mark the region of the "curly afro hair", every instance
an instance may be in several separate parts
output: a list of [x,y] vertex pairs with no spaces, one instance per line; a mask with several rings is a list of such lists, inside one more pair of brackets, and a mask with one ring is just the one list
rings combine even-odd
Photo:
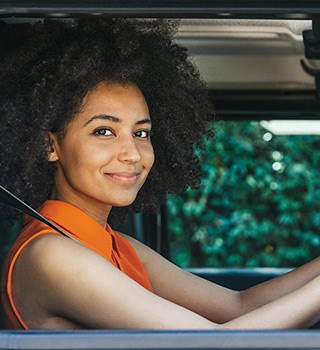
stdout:
[[[133,204],[126,208],[114,208],[112,212],[114,216],[123,215],[123,210],[132,209],[136,212],[141,210],[154,212],[167,193],[182,191],[188,187],[197,184],[200,173],[199,161],[194,153],[194,144],[202,139],[201,135],[205,134],[207,122],[213,118],[213,109],[208,100],[206,90],[197,70],[188,57],[186,49],[175,43],[173,39],[177,26],[176,22],[169,20],[140,20],[136,19],[88,18],[89,19],[46,20],[42,22],[17,24],[0,23],[0,30],[0,119],[0,184],[37,209],[50,195],[54,181],[55,165],[47,161],[47,155],[50,148],[49,132],[55,132],[62,137],[68,123],[79,109],[85,95],[102,81],[127,84],[133,82],[140,88],[148,104],[153,124],[152,142],[155,152],[156,160],[147,180]],[[18,212],[1,205],[0,215],[2,219],[11,219],[18,216]]]

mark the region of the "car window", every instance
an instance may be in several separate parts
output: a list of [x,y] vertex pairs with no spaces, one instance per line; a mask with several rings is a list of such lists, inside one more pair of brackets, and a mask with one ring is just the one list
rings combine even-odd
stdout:
[[[117,224],[120,230],[135,235],[182,266],[231,266],[293,266],[318,254],[319,242],[317,231],[319,224],[318,204],[319,176],[318,135],[277,135],[270,124],[260,122],[278,119],[319,119],[320,104],[316,97],[315,78],[303,69],[300,61],[305,60],[309,66],[319,68],[319,60],[306,60],[302,32],[312,28],[312,17],[320,14],[318,0],[272,2],[266,1],[161,1],[112,1],[104,2],[91,0],[81,3],[71,0],[46,2],[41,0],[15,2],[0,0],[0,16],[10,20],[40,20],[44,17],[98,16],[183,17],[176,40],[187,47],[209,88],[209,95],[218,112],[212,125],[216,136],[211,140],[206,140],[204,150],[196,150],[203,159],[204,183],[202,190],[188,190],[182,197],[170,196],[160,215],[132,215],[123,225]],[[201,332],[95,331],[22,333],[0,331],[0,348],[107,348],[156,349],[165,348],[223,349],[319,348],[320,334],[312,331],[272,332]],[[3,221],[0,225],[0,258],[2,258],[18,232],[21,223],[17,222],[12,226]],[[204,222],[200,222],[198,214],[203,209],[203,203],[212,205],[203,214]],[[207,224],[212,221],[214,225],[210,233]],[[253,248],[259,251],[255,257],[250,252]],[[249,197],[241,198],[243,192],[248,192]],[[235,247],[241,254],[232,252]],[[245,243],[242,235],[248,238]],[[227,246],[231,253],[226,253]]]

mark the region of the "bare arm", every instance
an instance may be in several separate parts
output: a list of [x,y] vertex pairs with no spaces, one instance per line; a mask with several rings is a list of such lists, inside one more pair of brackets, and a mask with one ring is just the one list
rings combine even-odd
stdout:
[[156,292],[163,297],[190,309],[199,314],[215,322],[224,323],[251,312],[265,305],[277,300],[302,287],[316,278],[320,275],[320,260],[319,258],[289,273],[253,287],[241,292],[234,291],[217,285],[200,278],[180,269],[141,243],[130,237],[125,236],[135,248],[143,262],[147,270]]
[[260,284],[241,292],[242,308],[242,313],[248,312],[256,308],[266,304],[298,289],[319,276],[320,276],[320,258],[317,258],[312,261],[283,275]]
[[[25,268],[29,273],[28,279],[23,283],[40,286],[29,298],[42,306],[49,318],[58,316],[94,328],[125,328],[148,329],[230,329],[285,328],[306,327],[319,320],[320,316],[320,287],[319,278],[314,279],[304,286],[282,298],[265,306],[231,321],[219,324],[210,321],[185,307],[178,305],[162,296],[151,293],[129,278],[96,253],[81,245],[58,235],[47,235],[38,238],[28,246],[19,258],[17,264],[16,276],[23,275]],[[223,301],[225,290],[220,287],[216,287],[218,301]],[[153,277],[152,281],[157,294],[161,289],[162,277],[158,283]],[[219,308],[219,313],[229,309],[230,305],[226,303]],[[178,289],[178,294],[175,298],[180,298],[182,289]],[[215,300],[216,296],[211,294],[211,300]],[[175,285],[170,288],[175,291]],[[159,272],[166,274],[164,270]]]
[[[147,290],[128,277],[101,256],[84,246],[59,235],[43,235],[33,241],[26,247],[17,261],[13,278],[23,282],[18,287],[25,291],[32,290],[33,295],[26,295],[26,304],[35,303],[36,308],[41,307],[48,318],[63,318],[90,328],[135,328],[139,329],[186,328],[209,328],[213,325],[202,317],[194,314],[190,311],[165,300]],[[17,308],[23,316],[24,305]],[[31,323],[26,320],[27,325]]]

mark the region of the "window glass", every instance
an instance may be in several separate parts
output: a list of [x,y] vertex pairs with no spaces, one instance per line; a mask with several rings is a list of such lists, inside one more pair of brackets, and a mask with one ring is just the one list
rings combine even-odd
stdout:
[[[320,150],[320,126],[305,121],[290,128],[282,127],[279,132],[273,123],[252,121],[215,122],[215,139],[205,141],[204,150],[196,150],[201,158],[203,175],[199,189],[189,189],[180,196],[168,196],[169,228],[172,237],[171,254],[173,261],[184,267],[292,267],[297,266],[319,255],[320,245]],[[310,125],[308,130],[301,125]]]

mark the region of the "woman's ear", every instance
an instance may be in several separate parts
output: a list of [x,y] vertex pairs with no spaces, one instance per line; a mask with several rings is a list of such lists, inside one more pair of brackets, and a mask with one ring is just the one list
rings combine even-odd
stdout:
[[56,135],[50,132],[49,136],[50,138],[50,148],[48,152],[47,159],[50,162],[54,162],[58,160],[59,159],[57,149],[58,142],[57,141]]

